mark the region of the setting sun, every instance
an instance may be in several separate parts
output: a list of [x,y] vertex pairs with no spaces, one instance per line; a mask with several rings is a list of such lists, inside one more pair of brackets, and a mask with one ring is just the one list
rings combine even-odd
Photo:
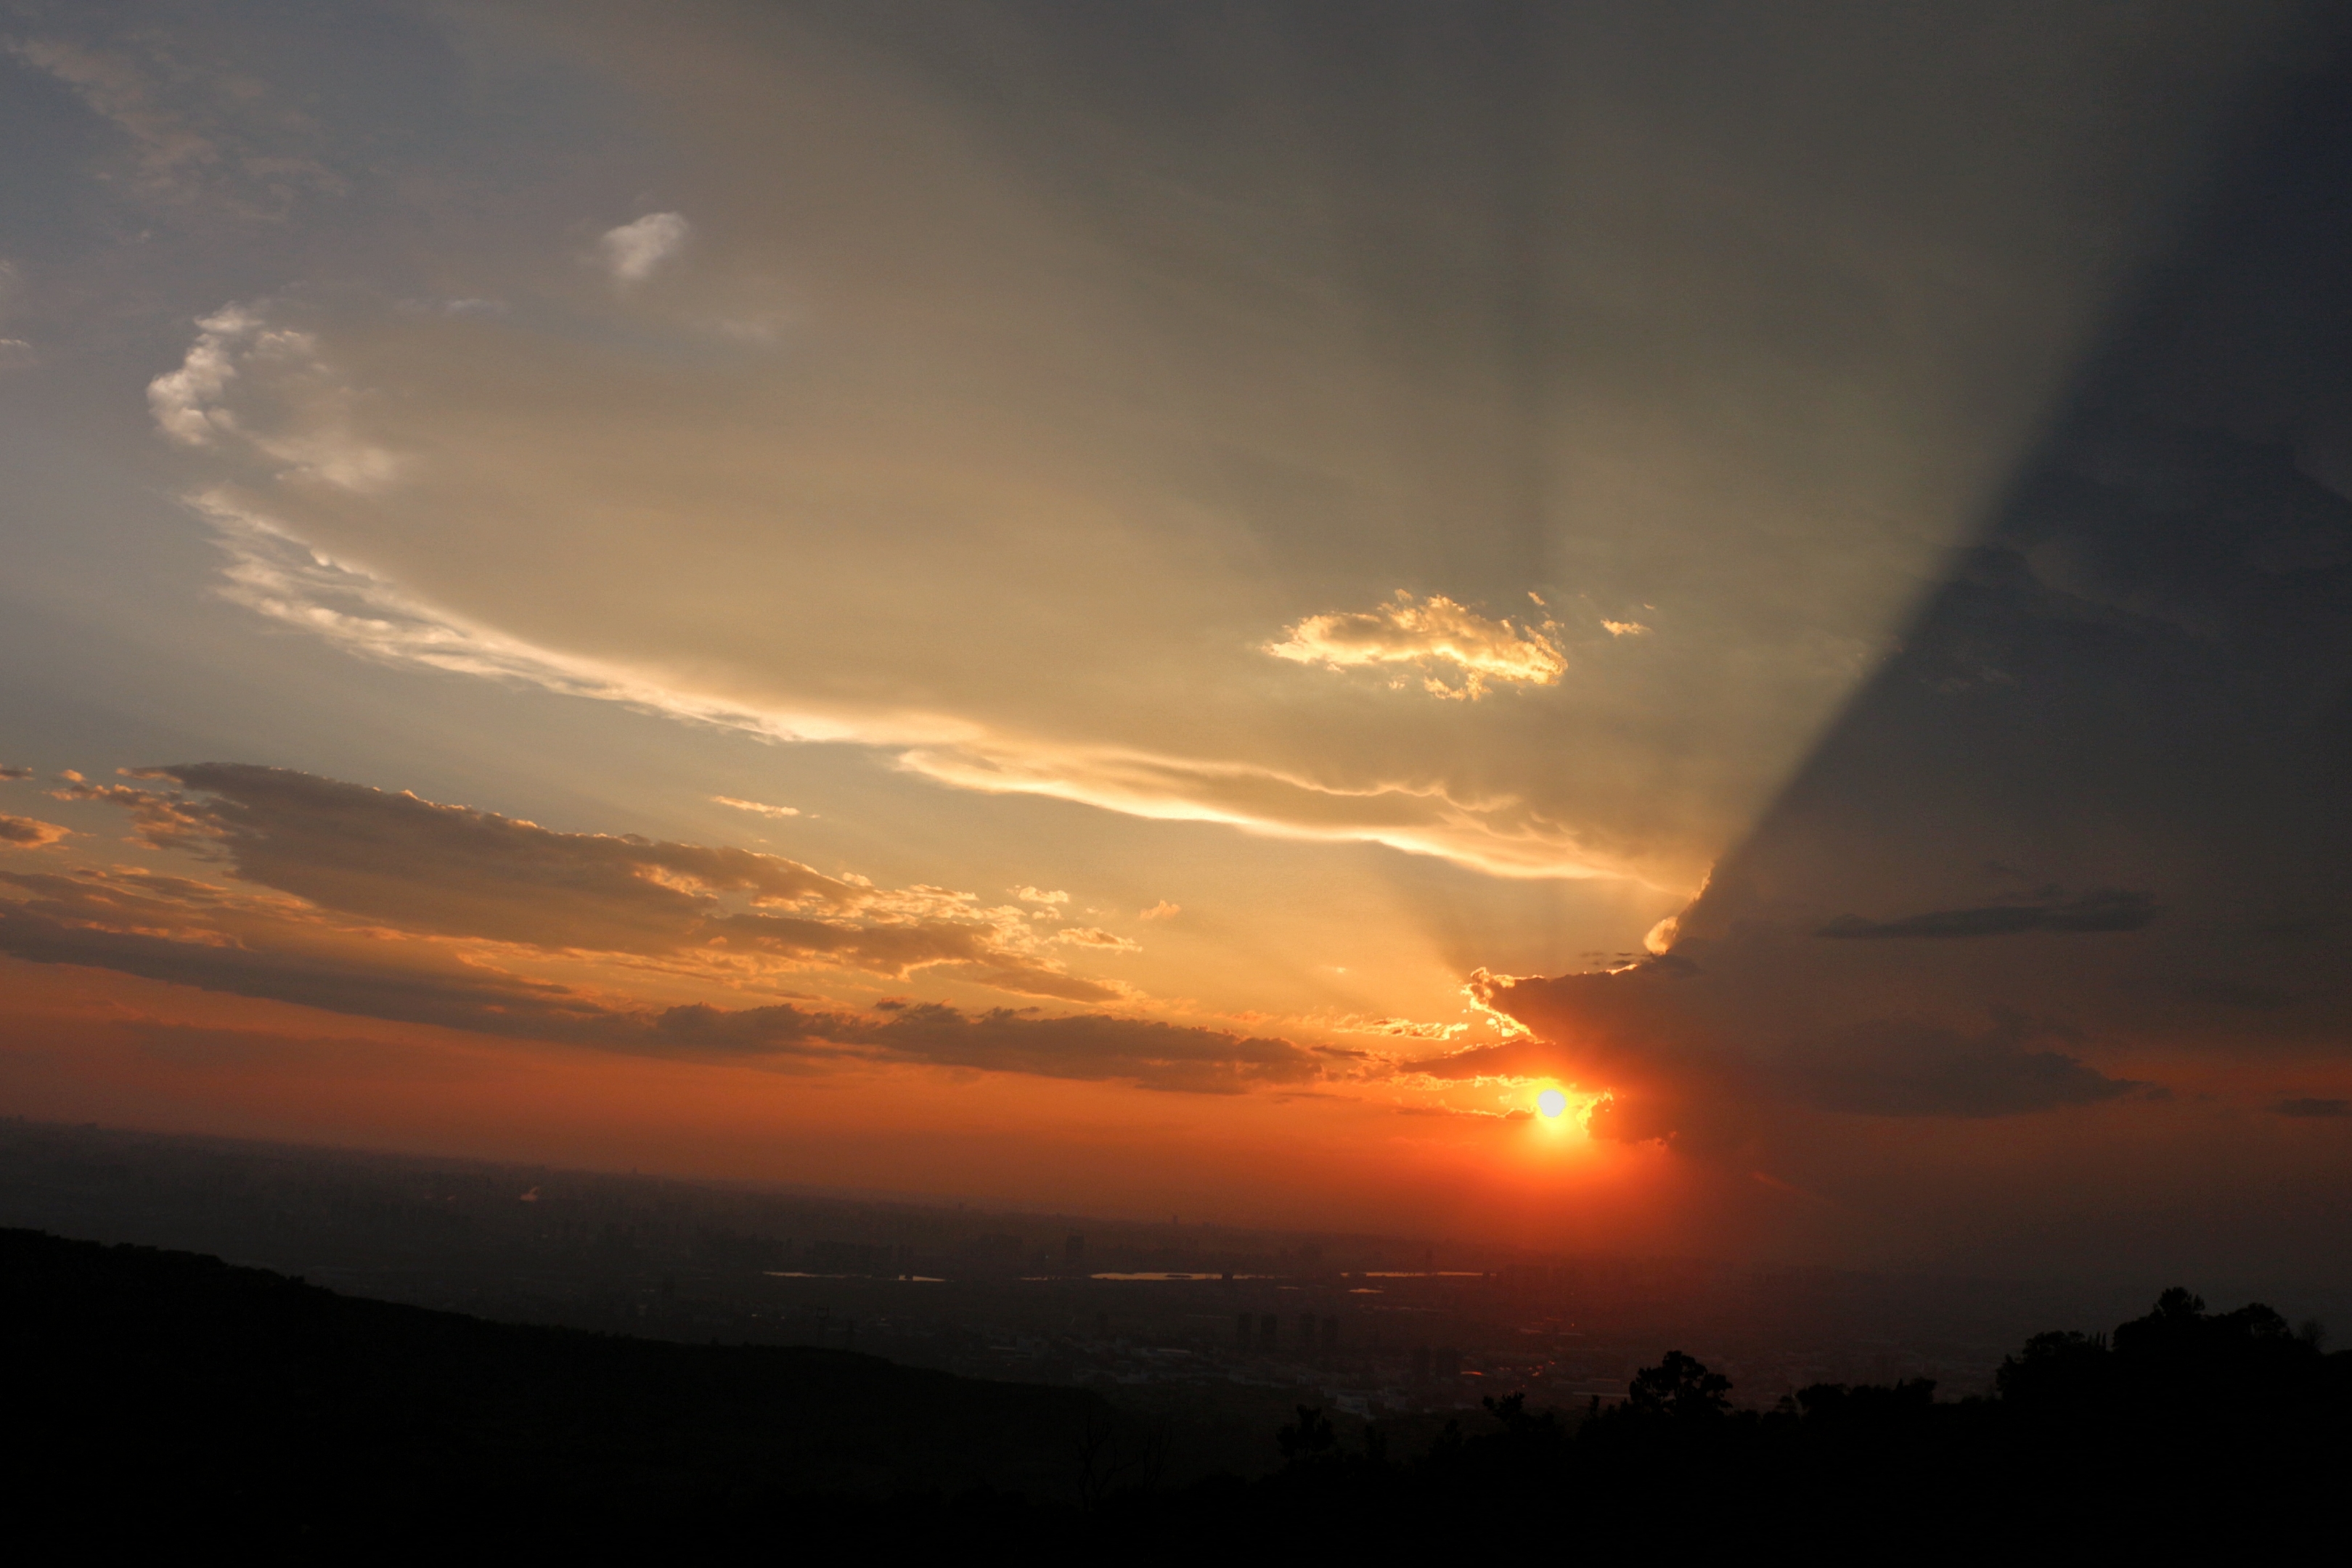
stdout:
[[1555,1088],[1542,1090],[1537,1097],[1536,1104],[1538,1114],[1548,1119],[1558,1119],[1565,1113],[1568,1104],[1567,1097],[1562,1090]]

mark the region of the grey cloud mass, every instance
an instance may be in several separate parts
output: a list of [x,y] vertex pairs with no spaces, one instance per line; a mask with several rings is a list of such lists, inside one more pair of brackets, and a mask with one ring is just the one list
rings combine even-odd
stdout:
[[2072,898],[2054,896],[1960,910],[1941,910],[1885,921],[1871,921],[1856,916],[1843,916],[1820,929],[1819,936],[1848,940],[1962,938],[2001,935],[2030,931],[2103,931],[2140,930],[2157,916],[2153,900],[2144,893],[2118,890],[2100,890]]
[[901,978],[937,965],[996,988],[1079,1001],[1111,1001],[1126,994],[1118,984],[1073,974],[1045,957],[1016,912],[985,909],[971,896],[935,888],[882,889],[770,854],[615,836],[555,832],[528,822],[280,769],[207,763],[148,770],[141,776],[180,785],[189,794],[122,784],[70,784],[57,792],[68,798],[105,800],[129,807],[148,842],[219,858],[237,879],[299,897],[329,910],[430,933],[564,949],[677,957],[722,952]]
[[1666,955],[1613,972],[1482,983],[1485,995],[1537,1037],[1431,1065],[1446,1073],[1515,1058],[1617,1093],[1596,1129],[1698,1142],[1759,1128],[1758,1099],[1869,1113],[1982,1116],[2136,1099],[2134,1062],[2168,1060],[2242,1072],[2242,1103],[2276,1094],[2268,1060],[2345,1061],[2352,1042],[2352,973],[2339,954],[2352,910],[2352,81],[2316,71],[2288,94],[2157,284],[2122,318],[2061,416],[1901,639],[1749,836],[1674,924]]
[[260,902],[188,879],[113,873],[33,874],[0,871],[0,884],[24,896],[0,899],[0,952],[29,962],[102,968],[155,980],[350,1015],[635,1054],[799,1061],[814,1067],[860,1059],[946,1066],[1215,1094],[1315,1079],[1330,1065],[1320,1052],[1286,1040],[1109,1015],[1043,1016],[1035,1008],[968,1011],[935,1003],[884,1004],[872,1012],[790,1004],[729,1009],[700,1004],[660,1007],[580,986],[533,979],[437,943],[385,942],[365,931],[323,925],[290,901]]

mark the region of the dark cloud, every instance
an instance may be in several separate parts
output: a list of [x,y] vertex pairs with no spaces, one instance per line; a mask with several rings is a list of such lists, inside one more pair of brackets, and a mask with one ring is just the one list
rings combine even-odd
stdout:
[[207,798],[177,807],[187,827],[212,839],[238,879],[289,892],[326,908],[419,929],[554,947],[648,952],[672,951],[701,935],[704,921],[725,911],[720,896],[739,893],[767,906],[817,910],[855,908],[867,891],[782,858],[616,836],[554,832],[523,820],[276,768],[210,763],[154,768],[146,776],[173,781]]
[[1612,1093],[1596,1130],[1705,1145],[1768,1124],[1773,1105],[1878,1115],[1990,1117],[2160,1096],[2101,1064],[2147,1053],[2221,1065],[2286,1049],[2339,1055],[2352,1038],[2352,970],[2340,951],[2352,917],[2352,76],[2322,50],[2306,79],[2274,97],[2170,263],[2145,282],[1944,581],[1924,598],[1895,647],[1675,926],[1668,963],[1549,979],[1482,982],[1482,995],[1535,1036],[1423,1064],[1435,1073],[1546,1070]]
[[0,882],[27,896],[0,901],[0,952],[30,962],[80,965],[349,1015],[639,1054],[820,1063],[854,1058],[966,1068],[1192,1092],[1237,1092],[1254,1086],[1301,1084],[1324,1076],[1322,1054],[1286,1040],[1101,1014],[1048,1016],[1028,1008],[970,1012],[936,1004],[886,1005],[874,1012],[789,1004],[731,1010],[696,1004],[665,1008],[509,973],[431,939],[385,940],[383,934],[331,924],[289,900],[258,901],[196,880],[130,873],[86,871],[75,874],[0,874]]
[[146,842],[221,859],[236,879],[294,895],[326,910],[422,932],[523,943],[542,948],[660,956],[732,952],[902,978],[930,966],[950,966],[965,978],[1001,989],[1081,1003],[1120,1000],[1124,987],[1071,973],[1039,954],[1024,921],[997,916],[970,897],[938,889],[882,889],[772,855],[618,836],[559,832],[522,820],[277,768],[208,763],[145,770],[141,778],[182,785],[186,792],[75,782],[55,792],[62,797],[125,806]]
[[2158,913],[2153,900],[2145,893],[2104,889],[2072,899],[2054,899],[2038,902],[2009,902],[1969,909],[1943,910],[1878,922],[1850,915],[1831,921],[1816,933],[1822,937],[1853,940],[1904,938],[1944,939],[2000,935],[2033,931],[2073,932],[2136,931],[2148,924]]
[[607,1010],[572,989],[460,962],[430,945],[343,941],[293,921],[238,908],[205,885],[175,879],[5,874],[0,880],[33,895],[26,900],[0,900],[0,952],[28,961],[94,967],[223,993],[288,1002],[340,1013],[506,1035],[575,1039],[604,1018]]
[[37,848],[59,841],[70,835],[70,830],[60,826],[32,818],[0,815],[0,846]]
[[32,777],[34,770],[26,767],[9,765],[0,765],[0,782],[7,782],[21,781]]
[[1678,955],[1613,971],[1542,979],[1475,978],[1480,1002],[1524,1024],[1532,1034],[1407,1064],[1402,1070],[1454,1079],[1484,1076],[1556,1077],[1611,1093],[1591,1121],[1596,1133],[1631,1140],[1664,1138],[1701,1146],[1742,1139],[1776,1109],[1789,1107],[1868,1116],[1983,1118],[2043,1111],[2117,1099],[2142,1086],[2107,1076],[2052,1045],[2067,1043],[2065,1030],[2011,1015],[1966,1029],[1916,1018],[1876,1017],[1835,1024],[1764,1005],[1753,990]]
[[976,1014],[927,1002],[892,1010],[881,1025],[862,1030],[855,1038],[906,1059],[1079,1079],[1129,1079],[1150,1088],[1231,1093],[1258,1083],[1299,1083],[1322,1076],[1318,1054],[1287,1041],[1097,1014],[1044,1016],[1030,1009],[992,1009]]
[[2057,1050],[2038,1047],[2049,1034],[2021,1020],[2005,1019],[1975,1035],[1910,1021],[1877,1020],[1852,1026],[1818,1039],[1797,1042],[1786,1055],[1780,1068],[1806,1101],[1822,1109],[1878,1115],[1993,1117],[2095,1103],[2130,1093],[2141,1085],[2107,1077]]
[[735,1011],[692,1004],[649,1014],[617,1016],[597,1031],[597,1043],[698,1055],[824,1052],[838,1047],[872,1058],[1089,1081],[1125,1081],[1157,1089],[1232,1094],[1260,1084],[1296,1084],[1322,1076],[1317,1052],[1284,1040],[1101,1014],[1048,1016],[1031,1008],[970,1011],[934,1003],[885,1004],[872,1015],[786,1005]]
[[2352,1117],[2352,1100],[2330,1098],[2303,1098],[2284,1100],[2270,1107],[2273,1113],[2284,1117],[2303,1119],[2332,1119]]

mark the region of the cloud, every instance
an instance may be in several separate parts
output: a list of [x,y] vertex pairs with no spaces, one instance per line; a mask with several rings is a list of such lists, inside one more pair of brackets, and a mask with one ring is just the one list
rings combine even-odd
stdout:
[[349,182],[316,156],[317,123],[253,77],[217,65],[218,40],[180,32],[168,18],[132,29],[114,28],[101,44],[53,32],[0,42],[0,48],[67,87],[89,110],[111,124],[128,144],[132,189],[144,196],[182,204],[195,203],[244,218],[281,219],[302,197],[342,193]]
[[1146,909],[1139,910],[1137,919],[1146,921],[1153,921],[1175,919],[1181,911],[1181,907],[1171,901],[1163,900]]
[[2271,1106],[2273,1113],[2284,1117],[2301,1119],[2337,1119],[2352,1117],[2352,1100],[2332,1098],[2302,1098],[2283,1100]]
[[527,821],[284,770],[215,763],[148,770],[137,776],[183,785],[181,791],[74,783],[52,793],[126,806],[144,841],[221,860],[236,879],[292,895],[328,911],[419,932],[587,952],[634,954],[683,964],[842,968],[898,979],[936,967],[994,988],[1087,1003],[1122,999],[1125,986],[1070,973],[1049,959],[1015,910],[983,908],[972,895],[922,885],[890,890],[764,853],[616,836],[555,832]]
[[1260,1085],[1297,1085],[1325,1075],[1325,1053],[1285,1040],[1106,1014],[1044,1015],[1034,1008],[969,1011],[937,1003],[885,1004],[870,1011],[787,1004],[730,1010],[705,1004],[657,1006],[602,991],[533,979],[499,966],[514,955],[337,922],[290,899],[224,890],[195,880],[131,872],[88,870],[64,876],[0,872],[0,883],[29,896],[0,900],[0,952],[31,962],[100,967],[156,980],[366,1016],[638,1054],[785,1058],[813,1067],[862,1060],[966,1068],[1193,1092],[1234,1093]]
[[1066,928],[1056,933],[1055,940],[1062,944],[1078,946],[1096,951],[1125,953],[1141,952],[1140,944],[1101,928]]
[[0,765],[0,782],[10,782],[26,780],[34,776],[34,770],[27,767],[10,765]]
[[1022,901],[1049,906],[1066,905],[1070,900],[1066,890],[1042,890],[1033,886],[1024,885],[1009,889],[1014,898]]
[[2105,889],[2071,899],[2054,898],[2036,902],[2011,902],[1970,909],[1942,910],[1879,922],[1846,915],[1832,921],[1816,932],[1819,936],[1846,940],[1914,939],[1949,939],[2003,935],[2032,931],[2061,932],[2137,931],[2150,923],[2158,913],[2153,900],[2146,893]]
[[2057,1050],[2037,1047],[2053,1031],[2011,1017],[1974,1033],[1905,1019],[1874,1020],[1796,1044],[1777,1066],[1803,1100],[1822,1110],[1876,1115],[1984,1118],[2021,1114],[2114,1100],[2148,1087],[2134,1081],[2111,1078]]
[[1402,1017],[1384,1017],[1368,1018],[1350,1016],[1334,1021],[1328,1026],[1335,1032],[1373,1034],[1393,1038],[1448,1042],[1469,1030],[1470,1026],[1458,1022],[1444,1024],[1417,1021]]
[[2352,504],[2309,479],[2286,450],[2111,409],[2063,425],[1979,550],[1968,555],[1748,839],[1718,863],[1704,893],[1654,933],[1649,960],[1604,971],[1520,981],[1482,976],[1473,997],[1525,1026],[1529,1036],[1410,1064],[1438,1079],[1555,1074],[1608,1097],[1591,1118],[1595,1131],[1706,1150],[1770,1136],[1775,1107],[1824,1114],[1983,1119],[2150,1099],[2159,1091],[2104,1064],[2136,1058],[2218,1063],[2266,1049],[2341,1051],[2352,994],[2331,946],[2352,921],[2343,884],[2342,708]]
[[[2169,234],[2166,197],[2240,77],[2256,26],[2012,8],[1958,37],[1782,18],[1739,24],[1739,47],[1692,54],[1674,6],[1604,26],[1569,14],[1528,37],[1526,80],[1500,87],[1485,55],[1301,11],[1291,49],[1366,49],[1368,70],[1318,77],[1247,68],[1205,15],[1175,16],[1151,91],[1131,79],[1132,24],[1114,8],[1056,23],[1053,90],[1001,98],[942,90],[934,62],[878,13],[824,6],[763,20],[719,5],[683,20],[518,13],[509,46],[549,44],[614,88],[586,113],[614,138],[552,151],[545,198],[643,158],[642,189],[698,190],[726,221],[692,231],[693,267],[650,263],[662,310],[523,261],[540,208],[436,197],[450,291],[515,300],[504,321],[407,310],[341,283],[270,305],[272,323],[315,338],[310,364],[242,358],[179,461],[231,547],[239,599],[359,654],[631,703],[695,721],[881,747],[935,781],[1336,844],[1373,843],[1515,877],[1621,876],[1685,890],[1746,827],[1868,672],[1922,578],[1983,514],[2147,236]],[[1538,212],[1482,132],[1414,142],[1407,158],[1361,132],[1374,79],[1453,125],[1522,112],[1575,210]],[[1666,626],[1634,660],[1582,658],[1578,630],[1492,619],[1536,586],[1552,605],[1654,605]],[[1527,381],[1528,310],[1582,322],[1535,413]],[[1870,138],[1804,110],[1857,81],[1888,84]],[[1374,653],[1370,679],[1286,676],[1261,649],[1281,626],[1317,667]],[[786,356],[723,342],[712,322],[819,322]],[[1486,269],[1535,222],[1559,236],[1507,289]],[[622,250],[583,236],[599,281],[654,252],[653,213]],[[1510,703],[1387,701],[1381,676],[1462,697],[1512,688]],[[365,452],[397,459],[370,488],[331,482]],[[380,189],[470,190],[446,163]],[[1221,103],[1198,137],[1146,110]],[[1967,109],[1994,90],[2011,110],[1990,137]],[[1928,155],[1967,135],[1972,174]],[[1605,331],[1578,302],[1617,301]]]
[[188,879],[84,869],[70,875],[0,874],[0,881],[31,896],[0,901],[0,952],[32,962],[97,967],[207,990],[293,1003],[341,1013],[512,1036],[577,1040],[605,1018],[605,1008],[572,987],[535,981],[465,959],[444,943],[389,942],[320,921],[289,900],[240,897]]
[[1557,683],[1568,666],[1559,647],[1541,630],[1522,628],[1508,620],[1486,618],[1440,595],[1418,601],[1409,591],[1399,589],[1393,601],[1369,612],[1329,613],[1307,617],[1288,628],[1286,641],[1267,645],[1264,650],[1280,658],[1337,669],[1405,663],[1426,670],[1451,666],[1459,682],[1451,686],[1433,676],[1423,683],[1434,695],[1475,700],[1486,692],[1487,681],[1540,686]]
[[1549,978],[1474,975],[1472,999],[1526,1027],[1525,1036],[1402,1064],[1399,1071],[1450,1080],[1550,1077],[1603,1094],[1588,1121],[1595,1134],[1628,1141],[1664,1140],[1700,1151],[1743,1144],[1769,1128],[1775,1107],[1877,1117],[1988,1118],[2040,1112],[2120,1099],[2146,1087],[2101,1073],[2050,1044],[2072,1037],[2061,1027],[2008,1015],[1971,1030],[1918,1017],[1875,1017],[1834,1024],[1797,1018],[1738,984],[1717,984],[1691,960],[1670,954],[1616,969]]
[[1002,1008],[973,1016],[936,1005],[917,1005],[899,1011],[870,1037],[877,1045],[932,1062],[1060,1077],[1127,1079],[1147,1087],[1230,1093],[1255,1084],[1297,1084],[1323,1076],[1318,1054],[1286,1040],[1098,1015],[1045,1017]]
[[1649,636],[1651,628],[1645,625],[1637,622],[1603,619],[1601,624],[1613,637]]
[[58,842],[71,835],[71,830],[60,826],[32,818],[0,815],[0,847],[37,848]]
[[187,447],[211,446],[220,435],[236,430],[236,417],[218,404],[236,373],[237,347],[262,324],[259,315],[247,308],[232,305],[197,321],[198,333],[176,370],[156,376],[146,388],[150,409],[158,426],[173,443]]
[[771,805],[723,795],[712,795],[711,799],[716,803],[741,811],[777,819],[792,818],[802,815],[798,808]]
[[128,52],[94,48],[63,37],[37,37],[11,41],[5,46],[10,54],[69,87],[91,110],[117,126],[132,142],[143,180],[152,187],[168,188],[180,184],[189,171],[221,162],[221,148],[179,110],[164,102],[165,93],[149,64]]
[[1074,745],[986,733],[971,723],[900,711],[853,716],[805,708],[781,709],[696,690],[655,672],[543,647],[422,603],[382,576],[301,542],[243,490],[226,486],[191,498],[229,557],[227,597],[280,624],[323,638],[367,660],[516,682],[775,741],[853,742],[895,749],[900,767],[943,784],[986,793],[1039,795],[1150,819],[1218,823],[1307,841],[1376,843],[1513,878],[1648,877],[1637,858],[1597,840],[1515,795],[1459,794],[1421,776],[1347,784],[1245,762],[1202,762],[1139,747]]
[[596,244],[605,268],[618,283],[625,284],[643,282],[681,251],[691,231],[682,216],[674,212],[651,213],[604,233]]

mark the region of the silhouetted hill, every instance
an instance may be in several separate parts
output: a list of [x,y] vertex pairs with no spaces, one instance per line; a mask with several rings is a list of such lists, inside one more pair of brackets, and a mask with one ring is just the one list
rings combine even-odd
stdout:
[[1257,1481],[1219,1476],[1174,1490],[1156,1487],[1164,1434],[1087,1392],[964,1379],[827,1349],[677,1344],[512,1324],[362,1300],[207,1258],[0,1230],[0,1330],[8,1347],[5,1410],[23,1457],[5,1472],[11,1542],[40,1542],[49,1559],[232,1548],[247,1558],[677,1560],[684,1553],[779,1557],[820,1545],[891,1556],[992,1548],[1150,1561],[1225,1555],[1544,1551],[1675,1563],[1750,1556],[1828,1563],[2274,1561],[2344,1555],[2343,1478],[2352,1458],[2352,1359],[2258,1304],[2220,1313],[2177,1289],[2110,1335],[2041,1333],[2004,1363],[1996,1397],[1937,1401],[1931,1382],[1810,1387],[1769,1412],[1732,1408],[1728,1380],[1676,1351],[1640,1373],[1619,1403],[1533,1411],[1516,1394],[1412,1446],[1307,1405],[1276,1436],[1285,1466]]
[[187,1254],[0,1231],[0,1329],[7,1344],[7,1422],[33,1440],[12,1478],[19,1495],[12,1533],[37,1519],[90,1549],[217,1539],[306,1545],[342,1560],[526,1541],[534,1557],[562,1541],[598,1545],[782,1531],[789,1520],[879,1515],[875,1500],[916,1500],[919,1514],[1001,1513],[1022,1507],[990,1491],[1050,1499],[1072,1494],[1079,1438],[1111,1421],[1099,1397],[1078,1391],[963,1379],[837,1350],[686,1345],[514,1325],[337,1295],[299,1280]]

